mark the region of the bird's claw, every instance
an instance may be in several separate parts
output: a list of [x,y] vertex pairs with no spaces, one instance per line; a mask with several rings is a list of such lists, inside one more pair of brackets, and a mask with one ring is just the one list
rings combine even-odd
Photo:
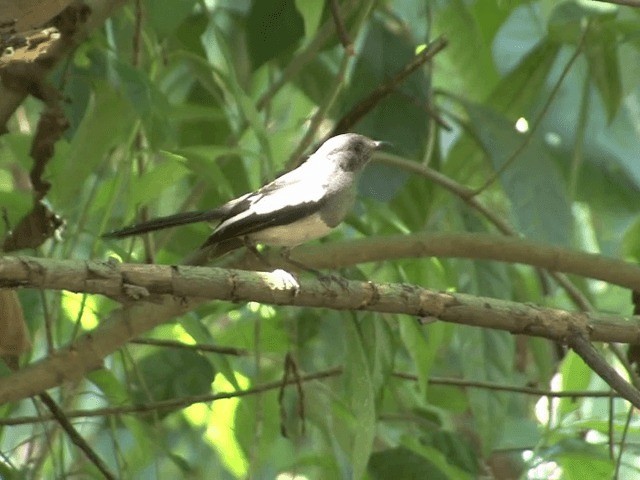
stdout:
[[340,275],[332,274],[318,274],[318,279],[326,288],[330,287],[332,283],[338,283],[343,290],[348,291],[348,280]]
[[292,291],[294,296],[297,296],[300,290],[300,285],[297,280],[292,274],[285,270],[281,269],[276,269],[270,273],[268,279],[270,287],[274,289],[281,290],[287,290]]

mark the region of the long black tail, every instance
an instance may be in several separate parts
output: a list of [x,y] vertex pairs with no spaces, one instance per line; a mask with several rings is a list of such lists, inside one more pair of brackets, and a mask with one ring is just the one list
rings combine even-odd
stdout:
[[186,212],[158,218],[126,227],[122,229],[106,233],[101,236],[104,238],[121,238],[134,235],[137,235],[149,232],[187,224],[206,221],[213,221],[222,219],[225,216],[226,210],[221,208],[213,210]]

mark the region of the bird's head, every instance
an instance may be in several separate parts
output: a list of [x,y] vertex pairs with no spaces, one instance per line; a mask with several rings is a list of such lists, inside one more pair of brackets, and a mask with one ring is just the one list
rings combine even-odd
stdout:
[[324,142],[314,155],[320,157],[328,157],[338,162],[342,169],[349,171],[356,171],[362,169],[370,159],[373,151],[389,144],[386,142],[373,140],[363,135],[352,133],[347,133],[335,136]]

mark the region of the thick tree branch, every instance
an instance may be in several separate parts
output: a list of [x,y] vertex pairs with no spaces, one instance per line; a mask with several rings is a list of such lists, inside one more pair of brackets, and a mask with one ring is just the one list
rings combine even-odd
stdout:
[[99,327],[79,338],[70,346],[9,376],[0,380],[0,404],[26,398],[68,381],[77,381],[89,372],[101,367],[104,358],[121,347],[131,339],[197,306],[198,301],[164,295],[154,297],[153,301],[137,302],[117,310],[106,320],[102,321]]
[[[302,264],[319,269],[335,269],[370,262],[377,262],[408,258],[443,257],[479,259],[524,264],[549,270],[574,274],[603,281],[633,290],[640,290],[640,266],[617,259],[512,237],[478,233],[417,233],[408,235],[396,235],[306,246],[293,250],[291,257]],[[140,285],[155,293],[173,293],[169,291],[156,291],[151,280],[159,271],[153,270],[169,267],[142,265],[132,265],[113,266],[106,262],[90,262],[44,259],[28,257],[6,257],[0,260],[0,287],[32,286],[118,296],[123,294],[121,286],[114,283],[122,280],[118,271],[123,272],[125,283],[129,277],[132,285]],[[233,266],[251,270],[264,269],[264,264],[251,255],[247,255]],[[271,265],[282,264],[282,259],[274,253],[268,257]],[[38,269],[51,270],[46,276],[35,273]],[[168,270],[162,270],[163,274],[170,276]]]
[[214,268],[152,265],[123,265],[107,263],[6,257],[0,261],[0,280],[12,286],[28,286],[100,293],[124,300],[126,305],[92,331],[57,353],[33,364],[0,381],[0,404],[28,397],[69,380],[79,379],[90,371],[100,367],[103,359],[132,339],[168,320],[194,308],[207,298],[237,302],[253,301],[271,304],[328,308],[342,310],[362,310],[433,317],[450,322],[504,330],[514,333],[545,337],[563,341],[580,331],[591,340],[640,343],[640,319],[591,313],[577,313],[469,295],[434,292],[413,285],[381,284],[348,281],[331,283],[302,279],[296,287],[286,275]]
[[[498,235],[474,233],[436,234],[419,233],[410,235],[396,235],[329,244],[306,246],[292,252],[292,258],[301,263],[312,267],[333,269],[363,263],[405,258],[419,258],[435,256],[494,260],[512,263],[519,263],[593,278],[635,290],[640,290],[640,266],[617,259],[566,249],[547,244]],[[78,292],[97,293],[115,297],[144,295],[146,289],[151,293],[211,297],[205,292],[198,291],[198,271],[185,266],[175,267],[156,265],[122,264],[103,262],[60,260],[26,257],[6,257],[0,260],[0,287],[8,288],[24,286],[55,289],[64,289]],[[248,255],[242,262],[243,269],[264,268],[264,264],[253,265],[259,261]],[[195,283],[182,281],[177,285],[185,290],[176,290],[176,280],[184,278]],[[274,254],[271,264],[278,265]]]
[[[503,217],[486,206],[475,196],[473,190],[435,170],[419,163],[394,155],[378,152],[375,159],[389,165],[394,166],[423,177],[445,189],[462,200],[470,207],[482,215],[502,233],[508,236],[520,237],[518,231],[506,221]],[[564,274],[557,272],[548,272],[567,293],[577,307],[585,311],[593,310],[588,300],[579,290]]]
[[[15,67],[12,76],[17,81],[12,84],[7,85],[0,80],[0,132],[4,131],[8,120],[30,92],[26,87],[31,78],[43,79],[63,57],[71,51],[106,20],[116,10],[125,4],[127,0],[89,0],[83,3],[89,7],[90,13],[85,23],[78,23],[79,29],[73,33],[72,38],[66,38],[62,41],[55,41],[43,56],[34,62],[25,62]],[[72,2],[65,0],[44,2],[31,0],[27,2],[5,2],[3,11],[2,18],[17,19],[15,28],[19,31],[25,29],[39,28]],[[11,12],[11,8],[15,8],[15,12]]]
[[[306,265],[310,265],[320,269],[334,269],[363,263],[386,261],[405,258],[445,257],[492,260],[510,263],[518,263],[542,268],[554,272],[563,272],[600,280],[634,290],[640,288],[640,268],[635,264],[605,256],[573,250],[557,246],[515,237],[478,233],[416,233],[408,235],[396,235],[355,240],[347,242],[310,245],[293,251],[290,257]],[[251,259],[252,266],[257,267],[257,261]]]

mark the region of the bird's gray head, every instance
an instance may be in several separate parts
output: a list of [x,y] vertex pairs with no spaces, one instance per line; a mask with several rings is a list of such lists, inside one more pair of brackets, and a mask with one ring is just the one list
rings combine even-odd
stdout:
[[373,151],[385,145],[385,142],[375,141],[363,135],[352,133],[338,135],[333,137],[324,142],[314,155],[321,158],[329,157],[333,160],[338,162],[341,168],[346,171],[356,171],[364,167],[371,157]]

